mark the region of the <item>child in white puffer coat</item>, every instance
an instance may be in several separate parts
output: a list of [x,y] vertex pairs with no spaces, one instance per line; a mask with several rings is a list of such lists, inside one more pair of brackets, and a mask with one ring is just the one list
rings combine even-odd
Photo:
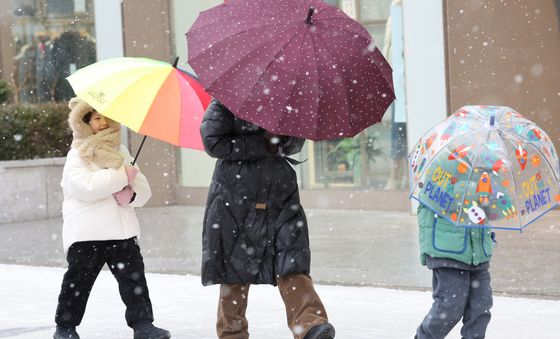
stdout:
[[153,325],[153,314],[144,272],[144,265],[137,239],[140,234],[139,223],[133,208],[143,206],[151,196],[151,190],[146,178],[137,167],[129,165],[132,159],[127,149],[120,145],[120,125],[98,113],[84,101],[77,97],[70,101],[69,106],[71,110],[68,121],[73,133],[72,147],[67,156],[61,183],[64,195],[63,210],[63,249],[67,253],[68,269],[64,276],[55,317],[57,328],[53,338],[79,338],[75,328],[80,324],[83,317],[90,292],[99,273],[106,263],[118,282],[120,295],[126,306],[126,319],[128,326],[134,329],[134,338],[166,339],[170,337],[170,333]]

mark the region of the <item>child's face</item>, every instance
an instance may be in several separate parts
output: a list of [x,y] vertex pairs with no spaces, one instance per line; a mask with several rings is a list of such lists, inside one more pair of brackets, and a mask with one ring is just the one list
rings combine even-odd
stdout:
[[89,125],[93,133],[94,134],[105,129],[109,127],[109,125],[107,119],[96,111],[93,111]]

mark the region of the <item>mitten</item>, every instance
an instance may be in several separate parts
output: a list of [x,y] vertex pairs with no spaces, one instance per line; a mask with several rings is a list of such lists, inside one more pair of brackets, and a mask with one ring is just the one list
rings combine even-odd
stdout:
[[114,198],[120,206],[124,207],[128,205],[131,201],[134,193],[131,187],[129,186],[125,186],[122,190],[112,194]]
[[131,185],[133,184],[135,179],[138,172],[138,170],[136,167],[130,166],[125,166],[125,170],[127,175],[128,180],[128,184]]

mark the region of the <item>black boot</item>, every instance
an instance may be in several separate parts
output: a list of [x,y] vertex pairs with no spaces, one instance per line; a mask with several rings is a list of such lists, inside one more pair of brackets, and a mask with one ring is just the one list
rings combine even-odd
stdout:
[[305,335],[304,339],[331,339],[335,338],[335,330],[333,326],[329,323],[325,323],[323,324],[317,325],[310,329],[306,335]]
[[56,339],[78,339],[80,338],[74,327],[67,327],[57,326],[56,329],[55,333],[53,334],[53,338]]
[[134,326],[134,339],[168,339],[172,337],[169,331],[156,327],[151,323],[145,323]]

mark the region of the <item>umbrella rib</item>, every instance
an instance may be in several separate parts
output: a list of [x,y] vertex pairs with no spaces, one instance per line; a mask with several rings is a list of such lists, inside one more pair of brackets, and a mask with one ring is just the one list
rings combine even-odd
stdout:
[[[341,82],[344,89],[345,96],[344,96],[346,108],[348,112],[352,112],[349,105],[349,100],[348,89],[344,80],[344,78],[341,74],[339,69],[337,66],[336,70],[337,74],[341,76],[342,81]],[[316,37],[320,40],[324,47],[328,55],[331,56],[331,60],[335,58],[332,58],[332,53],[327,46],[327,45],[322,38],[321,36]],[[353,133],[352,122],[352,114],[349,114],[348,126],[351,132],[352,133]],[[312,40],[314,40],[313,36],[312,35]],[[318,58],[317,52],[316,54],[317,58]]]
[[[523,119],[527,121],[514,122],[513,120],[513,116],[510,116],[508,122],[513,125],[513,124],[520,125],[523,127],[527,126],[531,126],[531,125],[535,126],[535,124],[531,122],[526,118],[522,116]],[[501,130],[509,134],[516,135],[504,129]]]
[[[266,71],[270,65],[271,63],[275,61],[277,56],[284,50],[285,46],[289,44],[297,35],[297,31],[284,45],[275,56],[267,65],[264,69],[263,67],[263,71],[261,74],[258,79],[248,92],[247,96],[244,98],[243,102],[244,104],[247,100],[248,96],[253,92],[254,88],[255,88],[266,73]],[[302,29],[306,27],[304,26],[303,26],[299,28],[298,32]],[[286,32],[285,30],[283,33]]]
[[[442,153],[446,146],[450,144],[452,142],[450,141],[444,145],[442,145],[438,151],[433,156],[430,161],[431,165],[432,161],[438,157],[440,153]],[[425,171],[429,168],[429,164],[427,162],[421,173],[418,173],[418,177],[421,178],[424,176]],[[464,137],[473,134],[477,132],[477,130],[473,130],[468,133],[466,133],[462,135],[459,137]],[[421,140],[425,138],[423,137],[433,132],[434,128],[432,128],[424,134],[420,140]],[[414,185],[411,191],[411,194],[415,191],[418,186],[419,181],[417,181]],[[418,143],[414,148],[418,147],[420,143]],[[457,137],[452,138],[455,139],[460,136],[455,136]],[[409,156],[409,158],[412,153],[412,151]]]
[[[243,62],[243,58],[241,58],[235,63],[229,67],[227,71],[223,73],[210,83],[206,88],[210,88],[212,86],[221,78],[223,74],[232,69],[237,65]],[[258,80],[261,80],[265,72],[268,67],[275,59],[273,59],[268,63],[267,67],[265,67],[263,72],[259,78]],[[253,51],[261,47],[267,43],[269,43],[269,41],[265,41],[258,46],[251,51]],[[298,27],[292,27],[288,29],[278,34],[281,34]],[[289,43],[293,38],[293,37],[289,39],[289,40],[283,47]],[[249,91],[250,94],[258,82],[252,87],[252,88],[250,92]],[[298,34],[294,34],[295,37]],[[280,52],[276,54],[277,56]],[[247,99],[245,98],[244,102]],[[283,49],[282,47],[281,52]],[[247,57],[246,55],[244,58]]]
[[[280,22],[276,23],[272,23],[264,25],[254,26],[249,28],[245,28],[241,31],[226,37],[221,40],[220,42],[226,41],[226,40],[237,36],[243,33],[252,31],[253,30],[260,30],[264,28],[272,27],[273,26],[284,25],[288,26],[291,22],[286,23]],[[285,31],[281,32],[282,33],[292,28],[294,27],[291,24],[290,28],[285,30]]]
[[[343,11],[339,9],[335,7],[331,7],[325,6],[320,10],[317,10],[317,13],[314,14],[314,17],[316,17],[321,14],[325,12],[330,10],[334,10],[335,12],[339,11]],[[325,19],[320,19],[323,20]],[[345,12],[341,12],[343,13]]]
[[[365,37],[362,35],[345,27],[338,27],[343,31],[350,32],[348,33],[354,34],[358,34],[358,38],[365,40],[368,46],[373,42],[375,43],[375,41],[371,36]],[[381,78],[385,80],[386,84],[387,85],[392,86],[392,80],[390,81],[384,76],[383,72],[379,71],[380,75],[381,73]],[[375,45],[377,49],[377,45]]]
[[[537,147],[531,142],[526,143],[526,142],[515,134],[508,131],[502,130],[501,132],[503,133],[511,136],[519,142],[522,143],[529,145],[536,149],[538,153],[542,155],[549,165],[552,170],[552,172],[557,181],[560,181],[558,177],[556,175],[556,171],[554,171],[554,168],[545,155],[540,151],[538,147]],[[515,178],[514,174],[513,176],[512,174],[512,176],[514,180],[515,188],[516,190]],[[529,123],[527,123],[527,125],[532,125]],[[520,214],[519,216],[519,220],[521,218]],[[517,191],[516,193],[516,199],[517,197]]]
[[[359,38],[360,38],[366,41],[368,44],[369,45],[372,41],[375,42],[375,40],[370,36],[364,36],[346,27],[338,27],[338,26],[335,28],[342,30],[342,31],[346,31],[352,34],[357,34]],[[321,23],[325,26],[327,26],[327,24],[322,22],[329,19],[337,19],[344,20],[341,18],[328,18],[321,20]]]
[[[301,55],[303,51],[303,44],[304,46],[306,40],[305,37],[306,37],[308,32],[306,32],[304,37],[300,46],[300,53],[298,59],[298,63],[295,70],[293,77],[289,84],[291,85],[290,92],[288,98],[291,98],[293,94],[295,88],[297,77],[301,64],[302,64],[301,59]],[[282,119],[279,119],[279,120],[276,124],[276,130],[279,126]]]
[[[512,177],[514,184],[514,189],[515,199],[517,203],[518,201],[517,184],[517,182],[514,173],[512,173]],[[521,213],[518,213],[518,223],[519,227],[522,227]],[[518,204],[517,206],[519,206]]]
[[[185,81],[184,82],[185,87],[190,87],[194,92],[194,89],[192,85],[186,79],[182,77],[181,72],[182,71],[178,68],[173,72],[172,73],[174,77],[173,81],[174,80],[176,82],[179,93],[183,94],[182,93],[181,81]],[[179,127],[177,133],[177,144],[181,145],[180,144],[182,134],[181,121],[181,114],[179,114],[176,118],[175,122]],[[185,98],[184,98],[182,94],[179,99],[179,111],[182,111],[182,109]]]
[[[229,21],[241,18],[243,19],[244,17],[240,15],[236,16],[234,16],[221,19],[208,24],[198,28],[192,31],[190,31],[185,35],[189,35],[205,28],[210,26],[214,26],[223,21]],[[284,24],[288,23],[296,22],[296,20],[288,20],[285,22],[278,22]],[[263,26],[258,26],[261,27],[265,27]]]
[[[319,112],[319,104],[320,100],[313,100],[315,101],[316,109],[316,122],[315,126],[318,126],[316,127],[320,126],[318,125],[320,117]],[[317,61],[317,52],[315,49],[315,45],[313,42],[313,36],[311,36],[311,45],[312,47]],[[318,139],[319,128],[315,128],[315,139]],[[319,76],[319,68],[317,62],[316,65],[316,71],[318,78]],[[319,96],[320,94],[320,90],[318,94]]]
[[[359,32],[351,30],[348,26],[344,27],[343,28],[342,26],[337,28],[341,28],[345,30],[351,31],[351,32],[359,35],[363,38],[368,39],[372,38],[368,31],[367,30],[364,32]],[[319,21],[322,22],[333,20],[340,20],[347,21],[348,19],[349,18],[339,17],[326,17],[328,18],[323,18]],[[363,34],[367,32],[368,36],[364,36]]]
[[[443,150],[446,146],[450,144],[451,141],[448,141],[445,145],[441,145],[439,151],[435,153],[433,157],[431,158],[430,162],[438,156]],[[461,138],[475,133],[478,131],[473,129],[469,132],[461,135],[455,136],[452,138],[455,139],[461,136]],[[436,127],[432,127],[432,128],[422,135],[422,137],[418,140],[422,140],[427,136],[433,133],[435,128]],[[411,156],[420,145],[419,141],[413,148],[414,150],[409,153],[409,159]],[[421,173],[418,173],[418,177],[422,177],[424,172],[430,166],[425,166]],[[414,193],[414,191],[418,185],[418,181],[413,187],[414,188],[410,191]]]
[[[474,170],[476,163],[479,157],[479,153],[475,153],[475,157],[472,163],[472,165],[470,170],[469,175],[466,182],[467,187],[466,188],[461,201],[461,206],[464,207],[464,202],[467,194],[469,190],[469,188],[468,186],[471,180]],[[461,209],[460,214],[458,220],[459,222],[460,220],[460,218],[464,213],[463,209],[462,211]],[[476,146],[480,148],[480,144]]]
[[[514,194],[516,205],[514,206],[520,206],[518,199],[517,184],[513,169],[513,165],[512,163],[512,168],[510,168],[511,172],[511,176],[513,181]],[[498,130],[497,134],[499,136],[498,140],[502,143],[502,147],[507,151],[507,148],[502,138],[501,133],[508,134],[509,134],[502,130]],[[519,227],[522,227],[521,213],[518,213],[518,223]]]
[[[194,32],[201,30],[210,26],[215,26],[219,23],[223,21],[230,20],[247,17],[246,16],[246,12],[242,11],[239,11],[238,15],[234,15],[230,16],[205,24],[204,26],[198,27],[194,30],[190,30],[187,32],[187,36],[188,35]],[[261,2],[257,4],[262,8],[264,6]],[[208,10],[204,12],[207,12],[212,10],[215,8],[212,8]],[[199,19],[200,17],[203,13],[200,13],[199,15]]]
[[[115,106],[119,99],[122,94],[123,93],[127,91],[133,86],[139,83],[145,79],[145,78],[153,75],[158,73],[161,70],[157,68],[154,68],[139,77],[133,78],[131,82],[130,80],[127,86],[122,88],[119,95],[115,96],[112,100],[108,101],[107,105],[104,111],[105,112],[111,110]],[[138,130],[127,125],[128,128],[138,133],[142,125],[141,123],[138,127]],[[157,94],[158,93],[154,94],[154,99]],[[130,70],[126,70],[128,71],[132,71],[132,69]]]
[[[274,23],[272,24],[264,25],[248,28],[226,37],[220,40],[218,43],[222,43],[241,34],[249,32],[253,30],[261,29],[280,25],[287,25],[284,23]],[[200,57],[200,55],[208,51],[210,49],[206,49],[195,55],[190,58],[191,61],[195,59]],[[280,34],[294,28],[294,26],[289,26],[291,27],[277,34]],[[258,46],[262,46],[262,43],[261,45]],[[268,42],[270,41],[265,41]]]
[[[219,23],[223,21],[232,20],[242,18],[246,18],[247,14],[245,11],[235,11],[240,13],[237,14],[239,15],[234,15],[221,19],[212,22],[200,27],[198,27],[194,30],[187,32],[187,35],[194,32],[201,30],[210,26],[215,26]],[[296,19],[296,17],[292,15],[288,16],[285,17],[290,18],[292,19],[283,23],[289,23],[296,22],[300,19]],[[265,4],[263,2],[259,2],[258,4],[261,8],[261,12],[264,8]],[[264,15],[261,14],[262,18]]]

